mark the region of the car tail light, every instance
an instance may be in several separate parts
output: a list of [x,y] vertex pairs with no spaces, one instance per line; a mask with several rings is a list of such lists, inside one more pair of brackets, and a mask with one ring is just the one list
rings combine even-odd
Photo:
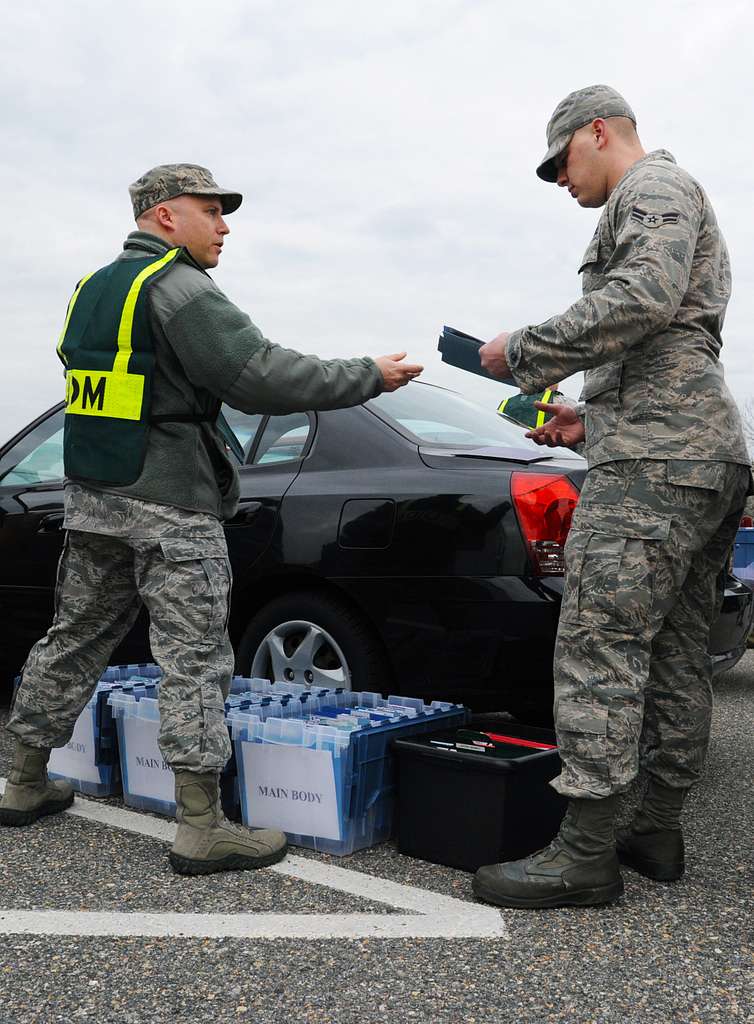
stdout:
[[564,573],[564,547],[574,511],[579,498],[579,491],[567,477],[561,475],[514,472],[511,476],[511,493],[518,520],[537,575],[559,575]]

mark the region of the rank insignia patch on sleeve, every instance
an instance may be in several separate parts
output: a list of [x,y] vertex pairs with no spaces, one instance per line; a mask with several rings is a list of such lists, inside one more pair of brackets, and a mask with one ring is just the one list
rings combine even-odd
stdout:
[[646,227],[651,228],[656,228],[662,225],[677,223],[680,215],[676,212],[671,212],[660,214],[643,210],[638,207],[634,207],[631,214],[632,218]]

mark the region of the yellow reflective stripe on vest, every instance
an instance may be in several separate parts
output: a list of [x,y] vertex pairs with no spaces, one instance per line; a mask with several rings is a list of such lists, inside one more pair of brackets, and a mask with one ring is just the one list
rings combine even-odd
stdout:
[[93,275],[96,272],[92,272],[80,280],[69,302],[65,322],[59,338],[57,349],[57,353],[63,362],[67,363],[67,359],[62,351],[62,347],[74,307],[83,286]]
[[499,405],[497,411],[499,413],[503,413],[504,410],[509,400],[509,398],[505,398]]
[[145,378],[141,375],[112,371],[69,369],[66,373],[66,414],[106,417],[139,421],[141,416]]
[[[535,425],[537,429],[545,424],[547,413],[542,410],[538,410],[538,413]],[[546,389],[539,400],[543,403],[549,403],[550,399],[552,396],[552,389]]]
[[[78,369],[68,369],[66,373],[66,414],[102,417],[137,421],[141,419],[145,384],[145,377],[141,374],[128,373],[128,366],[132,350],[132,334],[135,309],[141,288],[149,277],[162,269],[176,257],[181,250],[175,248],[140,272],[133,281],[126,298],[121,315],[117,340],[117,347],[112,370]],[[62,344],[75,302],[82,287],[92,274],[80,281],[69,306],[66,322],[60,344]]]
[[119,326],[117,342],[118,350],[113,365],[113,374],[126,374],[130,357],[132,352],[132,337],[133,321],[136,303],[142,286],[149,277],[160,270],[177,256],[181,250],[177,248],[170,251],[162,258],[151,264],[138,274],[134,280],[128,293],[123,309]]

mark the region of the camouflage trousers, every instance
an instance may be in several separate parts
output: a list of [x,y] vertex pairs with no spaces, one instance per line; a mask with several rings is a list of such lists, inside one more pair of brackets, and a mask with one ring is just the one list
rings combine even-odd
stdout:
[[708,650],[710,628],[722,604],[723,571],[736,535],[750,480],[748,466],[680,461],[626,460],[598,466],[589,470],[566,545],[566,577],[554,659],[555,719],[563,771],[552,785],[565,796],[600,798],[626,789],[641,767],[669,787],[686,789],[699,779],[708,745],[712,711],[711,660]]
[[165,761],[175,770],[206,771],[222,769],[232,753],[224,717],[224,698],[229,691],[234,661],[227,630],[231,576],[222,524],[212,516],[69,485],[66,491],[66,540],[59,564],[52,627],[29,653],[7,730],[31,746],[54,747],[66,744],[112,653],[131,628],[143,603],[149,612],[151,652],[163,673],[160,689],[160,748]]

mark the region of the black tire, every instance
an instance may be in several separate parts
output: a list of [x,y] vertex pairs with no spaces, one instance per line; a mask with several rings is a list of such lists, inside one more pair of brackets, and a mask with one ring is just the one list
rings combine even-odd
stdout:
[[[273,599],[253,616],[246,629],[240,642],[236,661],[237,671],[249,676],[260,647],[270,632],[291,622],[300,621],[310,623],[332,638],[342,654],[350,681],[350,688],[357,691],[387,692],[393,685],[391,674],[385,653],[375,632],[359,614],[343,600],[329,593],[297,591]],[[337,652],[324,644],[321,653],[329,668],[334,668],[339,659]],[[308,685],[310,679],[299,678],[296,670],[294,678],[287,681]],[[273,674],[268,670],[265,675],[271,679]]]

